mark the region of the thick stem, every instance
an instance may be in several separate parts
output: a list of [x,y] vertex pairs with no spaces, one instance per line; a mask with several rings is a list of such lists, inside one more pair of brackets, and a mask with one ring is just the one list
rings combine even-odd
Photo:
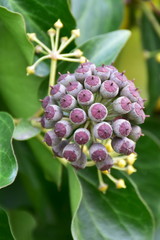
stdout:
[[57,61],[58,60],[52,59],[51,62],[50,73],[49,84],[48,93],[50,96],[50,86],[54,86],[55,82],[56,73]]

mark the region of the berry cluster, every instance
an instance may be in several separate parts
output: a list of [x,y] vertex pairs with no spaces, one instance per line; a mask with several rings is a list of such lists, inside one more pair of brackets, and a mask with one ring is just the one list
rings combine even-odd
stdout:
[[[127,79],[123,71],[121,74],[113,65],[104,65],[97,67],[92,62],[85,62],[78,67],[73,74],[69,73],[61,74],[57,81],[57,84],[51,87],[50,95],[45,97],[42,101],[42,106],[45,112],[41,120],[42,127],[50,130],[44,135],[44,140],[52,149],[55,155],[66,159],[77,169],[81,169],[85,168],[88,159],[94,161],[98,169],[102,171],[108,170],[113,166],[114,162],[106,147],[107,141],[111,141],[111,145],[115,152],[121,155],[129,155],[135,151],[136,142],[142,134],[141,129],[138,125],[144,123],[146,115],[143,110],[144,108],[144,101],[141,97],[138,90],[135,86],[134,82]],[[88,152],[83,150],[87,145]]]

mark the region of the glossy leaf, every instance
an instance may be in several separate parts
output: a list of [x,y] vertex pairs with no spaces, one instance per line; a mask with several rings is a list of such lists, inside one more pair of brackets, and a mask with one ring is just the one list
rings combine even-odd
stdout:
[[12,230],[16,239],[17,240],[34,240],[33,233],[34,230],[36,226],[36,222],[32,215],[29,212],[20,210],[14,210],[9,212],[9,216],[11,227]]
[[40,129],[36,127],[33,127],[30,122],[26,119],[22,119],[16,126],[13,133],[13,137],[14,139],[22,141],[25,140],[29,139],[35,136],[40,133]]
[[[92,62],[98,65],[105,64],[110,64],[115,61],[116,58],[124,46],[130,36],[130,31],[128,30],[120,30],[116,31],[113,31],[113,32],[97,36],[87,41],[82,45],[77,47],[79,48],[84,52],[84,56]],[[74,71],[76,67],[76,64],[71,63],[67,64],[66,63],[62,63],[59,67],[59,71],[63,73],[67,72],[68,70],[70,71]]]
[[34,138],[34,139],[29,140],[28,142],[34,154],[35,158],[37,162],[41,167],[44,174],[47,180],[52,181],[56,183],[58,187],[60,186],[61,182],[62,166],[60,162],[55,157],[52,152],[47,149],[47,146],[45,147],[42,142],[42,141]]
[[1,48],[0,61],[1,83],[0,93],[8,108],[13,115],[17,117],[27,117],[32,115],[39,108],[40,104],[38,100],[37,95],[38,88],[42,80],[41,80],[34,76],[32,77],[26,77],[26,69],[27,65],[30,65],[33,57],[33,46],[29,42],[26,36],[25,30],[24,21],[20,14],[10,12],[6,9],[1,7],[0,10],[0,22],[1,20],[0,29],[1,34],[0,43]]
[[[70,185],[71,191],[71,202],[75,211],[73,220],[72,225],[72,233],[74,240],[78,240],[93,239],[97,240],[106,239],[106,240],[110,239],[115,240],[120,239],[127,240],[132,239],[147,240],[151,240],[153,235],[153,222],[152,217],[149,211],[144,202],[141,198],[135,185],[127,178],[123,176],[125,178],[127,189],[122,190],[118,190],[110,183],[111,186],[105,196],[97,190],[97,175],[95,170],[89,169],[83,171],[82,173],[78,174],[80,182],[79,184],[75,173],[72,173],[73,169],[69,169],[70,183],[75,185]],[[80,193],[80,183],[81,183],[83,195],[81,203],[79,208],[78,208],[81,197],[79,192],[79,203],[76,199],[75,203],[75,195],[78,189]],[[117,176],[122,177],[121,174]],[[78,212],[75,206],[77,206]]]
[[15,239],[12,234],[9,223],[8,217],[5,211],[1,208],[0,209],[0,240],[15,240]]
[[90,0],[87,1],[83,0],[78,1],[76,0],[72,0],[71,3],[72,11],[75,18],[77,22],[77,26],[81,29],[81,34],[80,38],[77,39],[77,43],[80,44],[85,41],[92,37],[118,29],[121,23],[123,16],[124,5],[122,1],[120,0],[100,0],[102,1],[94,0],[96,1]]
[[13,121],[10,115],[4,112],[0,112],[0,189],[9,185],[14,181],[17,174],[18,169],[16,157],[15,157],[12,145],[12,138],[14,127]]

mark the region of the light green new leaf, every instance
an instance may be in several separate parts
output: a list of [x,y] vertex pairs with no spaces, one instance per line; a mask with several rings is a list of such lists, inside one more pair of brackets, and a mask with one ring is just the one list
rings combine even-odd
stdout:
[[[149,211],[144,202],[141,198],[134,184],[127,178],[123,176],[124,177],[127,187],[128,188],[119,190],[109,182],[110,187],[108,191],[105,195],[101,193],[97,190],[97,175],[95,170],[90,169],[84,170],[78,174],[80,182],[79,184],[76,174],[72,172],[74,170],[69,168],[70,186],[71,194],[70,194],[73,211],[74,216],[72,222],[72,233],[74,240],[90,240],[88,239],[97,240],[115,240],[119,239],[128,240],[151,240],[153,235],[153,231],[154,229],[152,217]],[[80,185],[81,183],[83,195],[81,201],[81,190]],[[75,196],[79,197],[79,202]],[[121,174],[117,176],[122,177]]]
[[37,93],[40,84],[42,80],[34,76],[30,77],[26,77],[26,67],[32,63],[33,53],[33,47],[28,40],[25,32],[24,21],[21,15],[16,13],[11,12],[6,9],[1,7],[0,10],[0,30],[1,34],[0,43],[1,48],[0,61],[0,73],[1,71],[0,80],[1,86],[0,90],[0,94],[2,97],[11,113],[16,117],[26,117],[30,116],[39,108],[40,104],[38,100]]
[[[94,37],[86,42],[82,45],[78,46],[83,52],[85,57],[91,61],[92,62],[98,65],[105,64],[110,64],[115,61],[116,58],[124,46],[130,36],[130,31],[126,30],[117,30],[119,31],[115,31],[105,34]],[[67,63],[63,63],[59,65],[59,71],[63,73],[67,72],[68,71],[74,71],[76,67],[76,64],[71,63],[65,64]]]
[[123,17],[124,7],[124,3],[120,0],[100,0],[102,1],[96,0],[82,0],[78,1],[76,0],[72,0],[71,3],[72,11],[75,18],[77,22],[77,27],[81,29],[81,34],[80,38],[77,38],[77,43],[80,44],[85,41],[92,37],[115,30],[119,27],[122,21]]
[[7,215],[5,211],[1,208],[0,209],[0,240],[15,240],[15,239],[12,234],[9,224],[8,216]]
[[36,127],[33,127],[30,122],[26,119],[22,119],[16,126],[13,133],[13,137],[14,139],[22,141],[25,140],[29,139],[39,134],[40,133],[40,129]]
[[18,168],[17,161],[12,147],[12,143],[11,141],[13,133],[14,127],[13,121],[10,115],[4,112],[0,112],[0,189],[9,185],[14,181],[17,174]]

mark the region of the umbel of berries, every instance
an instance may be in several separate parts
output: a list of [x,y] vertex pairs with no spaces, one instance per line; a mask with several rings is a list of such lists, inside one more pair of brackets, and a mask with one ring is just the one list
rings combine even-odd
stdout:
[[[113,65],[103,65],[100,67],[96,67],[94,63],[89,62],[85,62],[78,67],[73,74],[69,73],[61,74],[56,85],[51,86],[50,95],[45,97],[42,101],[42,106],[44,109],[44,114],[41,121],[43,127],[49,129],[44,138],[46,143],[51,146],[55,155],[65,158],[68,161],[77,169],[85,168],[90,160],[94,162],[98,169],[105,171],[110,169],[114,164],[114,160],[111,153],[107,150],[106,145],[109,140],[114,151],[118,154],[127,156],[135,152],[136,141],[139,139],[142,134],[141,129],[138,125],[144,123],[146,116],[144,112],[144,102],[138,90],[135,86],[133,81],[128,80],[124,73],[120,73]],[[84,146],[86,146],[88,151],[84,150]]]

